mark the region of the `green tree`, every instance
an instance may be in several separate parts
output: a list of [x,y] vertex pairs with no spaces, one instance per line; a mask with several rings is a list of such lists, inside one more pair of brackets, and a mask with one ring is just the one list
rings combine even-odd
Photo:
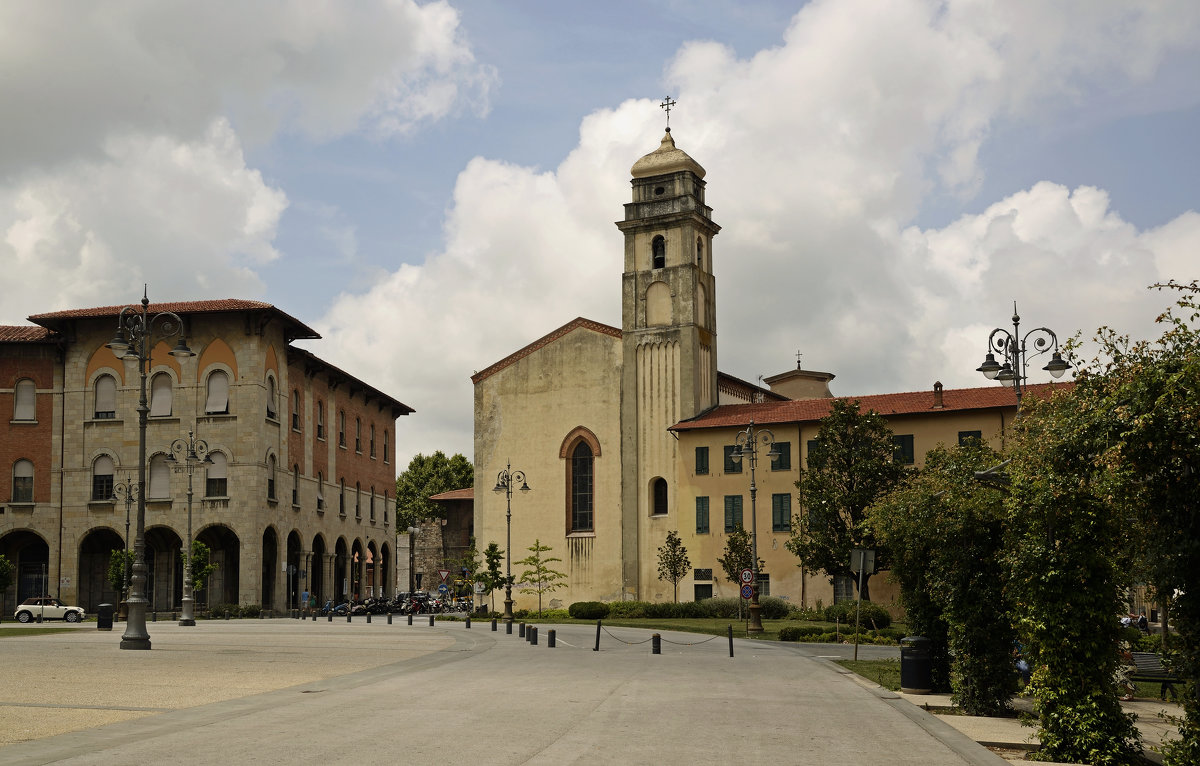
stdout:
[[0,553],[0,614],[6,613],[7,609],[5,603],[7,590],[12,584],[14,578],[15,566],[9,559]]
[[523,593],[532,594],[536,593],[538,597],[538,617],[542,616],[542,595],[566,586],[566,574],[553,569],[549,565],[555,562],[561,562],[561,558],[542,556],[553,549],[549,546],[541,546],[540,539],[535,539],[535,544],[527,549],[532,554],[514,563],[528,568],[519,576],[523,587],[519,590]]
[[955,703],[968,715],[997,715],[1007,712],[1016,687],[1012,653],[1016,637],[1006,596],[1007,570],[1002,557],[1004,546],[1004,496],[997,488],[977,482],[974,473],[997,465],[1001,458],[992,448],[978,443],[950,448],[941,445],[925,454],[925,468],[909,475],[900,487],[876,501],[870,508],[866,524],[891,553],[891,574],[899,583],[911,630],[930,630],[938,683],[950,682]]
[[[740,572],[745,569],[753,569],[753,542],[749,533],[743,527],[738,527],[727,537],[723,557],[716,558],[728,580],[740,586]],[[765,567],[765,562],[759,557],[757,571],[761,573]],[[741,619],[743,599],[739,598],[738,605],[739,620]]]
[[453,490],[473,487],[473,466],[462,454],[456,454],[448,459],[440,449],[429,456],[418,454],[412,458],[407,469],[398,476],[396,483],[396,528],[401,531],[420,522],[444,516],[444,509],[437,503],[429,500],[430,496]]
[[134,554],[132,550],[114,549],[110,551],[110,559],[107,574],[107,581],[112,590],[117,593],[120,600],[125,598],[125,577],[127,571],[132,571],[134,560]]
[[[841,576],[859,582],[850,569],[851,551],[855,548],[876,549],[875,563],[878,569],[889,569],[888,551],[880,546],[863,523],[869,504],[896,487],[906,471],[895,459],[895,446],[892,433],[883,417],[872,411],[861,413],[858,401],[834,400],[828,415],[821,420],[815,444],[809,448],[806,467],[797,483],[800,512],[794,519],[792,534],[786,545],[806,567],[823,571],[834,581]],[[869,600],[869,573],[863,578],[861,598]]]
[[503,588],[507,579],[500,569],[505,551],[499,548],[497,543],[491,541],[484,552],[484,569],[479,578],[483,585],[486,593],[490,597],[491,611],[495,611],[494,604],[494,594],[497,589]]
[[685,577],[691,565],[686,551],[676,531],[669,531],[664,545],[658,548],[658,571],[659,579],[672,583],[674,590],[674,601],[678,604],[678,582]]
[[[194,539],[192,543],[192,571],[193,593],[198,593],[205,589],[209,577],[218,569],[218,565],[210,561],[210,548],[202,542]],[[183,551],[180,552],[181,563],[186,567],[186,557]]]
[[[455,563],[457,570],[456,574],[461,582],[462,587],[466,589],[467,596],[473,598],[474,592],[474,585],[481,577],[479,552],[478,552],[475,539],[472,535],[469,539],[469,544],[462,557]],[[458,595],[462,595],[461,589]]]

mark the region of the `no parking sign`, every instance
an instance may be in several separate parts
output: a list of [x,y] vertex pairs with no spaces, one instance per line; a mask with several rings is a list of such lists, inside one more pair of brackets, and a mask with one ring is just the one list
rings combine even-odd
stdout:
[[753,587],[748,584],[741,587],[741,597],[748,600],[753,597]]

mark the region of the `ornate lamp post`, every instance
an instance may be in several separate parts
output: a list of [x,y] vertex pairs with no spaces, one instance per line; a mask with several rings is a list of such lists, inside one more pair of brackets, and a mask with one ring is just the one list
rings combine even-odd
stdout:
[[506,494],[506,570],[504,610],[502,617],[505,623],[511,623],[513,619],[511,590],[513,581],[511,570],[511,501],[514,485],[520,481],[519,491],[524,492],[530,491],[524,472],[520,471],[512,471],[510,462],[505,469],[499,472],[494,492]]
[[757,489],[756,482],[757,450],[759,444],[769,449],[766,458],[773,459],[779,454],[775,448],[774,432],[764,428],[756,429],[752,420],[747,428],[737,434],[735,448],[731,456],[733,460],[739,462],[748,457],[750,472],[750,490],[752,517],[751,522],[752,556],[751,568],[754,576],[751,599],[748,632],[760,632],[764,630],[761,620],[761,608],[759,600],[759,575],[757,547],[756,498]]
[[[1013,327],[1012,332],[1002,328],[996,328],[990,333],[984,362],[976,369],[989,379],[1000,381],[1003,385],[1013,387],[1016,395],[1018,417],[1020,413],[1023,388],[1027,379],[1027,370],[1029,359],[1048,352],[1053,352],[1050,361],[1042,369],[1050,373],[1055,379],[1060,378],[1071,365],[1061,358],[1057,334],[1045,327],[1034,328],[1021,337],[1019,327],[1020,319],[1015,302],[1012,319]],[[995,353],[1003,354],[1003,366],[996,360]],[[1028,349],[1030,337],[1035,351],[1030,356]]]
[[129,532],[132,503],[140,494],[138,485],[132,483],[127,473],[123,483],[115,483],[113,487],[113,501],[120,499],[124,501],[126,514],[125,525],[125,550],[126,554],[123,558],[122,603],[127,597],[130,585],[130,573],[128,555],[130,549]]
[[145,495],[146,473],[146,434],[149,408],[147,398],[147,380],[155,335],[160,341],[179,335],[178,344],[168,353],[177,357],[189,357],[194,355],[185,342],[182,319],[171,311],[150,315],[148,298],[145,290],[140,309],[129,305],[119,312],[116,335],[106,346],[127,360],[139,363],[140,392],[137,410],[139,418],[139,452],[136,533],[126,629],[120,644],[121,649],[150,650],[151,644],[146,627],[147,600],[145,596],[147,569],[145,558]]
[[410,526],[406,529],[409,535],[409,585],[408,590],[410,597],[415,591],[415,544],[416,536],[420,534],[421,530],[415,526]]
[[187,536],[185,552],[185,568],[182,599],[182,615],[178,625],[185,626],[195,626],[192,572],[192,524],[193,476],[196,466],[202,464],[212,464],[207,443],[202,440],[195,439],[193,432],[189,430],[187,439],[176,439],[170,446],[170,455],[167,460],[175,471],[186,471],[188,479],[187,492]]

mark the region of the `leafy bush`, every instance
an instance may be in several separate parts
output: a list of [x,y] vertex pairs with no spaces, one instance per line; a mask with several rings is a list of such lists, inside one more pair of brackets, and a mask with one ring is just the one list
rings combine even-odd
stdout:
[[609,616],[616,618],[645,618],[647,615],[647,611],[651,604],[644,601],[615,601],[609,603]]
[[[891,615],[885,608],[880,605],[865,600],[861,604],[861,625],[881,629],[889,627],[891,623]],[[825,620],[831,622],[854,623],[858,602],[854,600],[848,600],[831,605],[825,609]]]
[[566,619],[571,617],[568,609],[547,609],[542,610],[540,618],[535,615],[535,619],[552,619],[556,620],[561,619]]
[[249,604],[240,607],[238,616],[244,618],[259,618],[261,615],[262,609],[260,605],[256,604]]
[[609,615],[609,607],[605,603],[594,601],[573,602],[568,610],[571,617],[576,619],[593,620],[603,619]]

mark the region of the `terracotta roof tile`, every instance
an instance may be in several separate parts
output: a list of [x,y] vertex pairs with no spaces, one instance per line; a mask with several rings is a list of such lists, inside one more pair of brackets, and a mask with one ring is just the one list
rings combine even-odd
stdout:
[[578,328],[589,329],[618,339],[622,337],[622,331],[614,327],[579,317],[522,348],[494,364],[474,374],[470,380],[476,384],[568,334]]
[[333,365],[309,351],[289,344],[287,351],[290,363],[292,357],[305,360],[309,367],[322,370],[328,375],[350,382],[360,387],[374,396],[382,399],[387,402],[397,416],[411,414],[415,412],[413,408],[399,401],[350,374]]
[[[148,309],[151,314],[168,311],[180,314],[221,313],[257,310],[275,312],[295,327],[289,339],[320,339],[320,335],[303,323],[269,303],[258,301],[239,299],[215,299],[209,300],[150,303]],[[140,301],[131,304],[74,309],[38,314],[27,317],[30,321],[54,330],[67,320],[111,317],[115,318],[126,305],[140,308]]]
[[452,490],[431,496],[429,499],[435,501],[464,500],[474,500],[474,488],[466,488],[464,489]]
[[35,326],[18,326],[0,325],[0,342],[49,342],[56,337],[53,332],[43,327]]
[[[883,416],[907,415],[1000,408],[1015,408],[1015,398],[1012,389],[1000,386],[979,388],[947,389],[942,392],[942,407],[934,408],[934,391],[926,391],[844,397],[835,398],[845,401],[859,401],[863,411],[873,410]],[[719,406],[690,420],[673,425],[670,430],[681,431],[746,425],[751,420],[761,425],[784,423],[815,422],[828,414],[834,399],[809,399]],[[1025,389],[1025,396],[1045,398],[1054,390],[1068,390],[1075,384],[1067,383],[1029,385]]]

